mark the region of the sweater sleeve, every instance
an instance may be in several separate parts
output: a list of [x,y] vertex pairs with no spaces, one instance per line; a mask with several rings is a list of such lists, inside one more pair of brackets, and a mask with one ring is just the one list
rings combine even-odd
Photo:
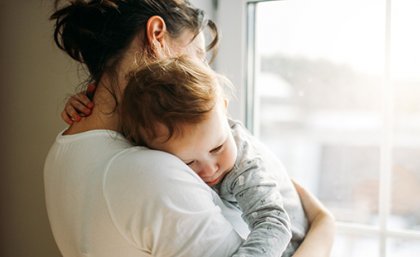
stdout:
[[250,233],[248,237],[235,254],[234,256],[280,256],[289,243],[292,236],[291,230],[290,219],[283,206],[283,201],[277,186],[276,180],[270,177],[269,173],[263,172],[264,166],[258,157],[251,159],[243,159],[237,170],[235,171],[234,176],[230,176],[230,189],[243,213],[243,217],[250,229]]
[[[279,256],[284,252],[292,237],[292,231],[290,219],[284,207],[284,200],[281,193],[278,177],[274,176],[273,170],[266,170],[276,168],[276,167],[268,167],[266,161],[261,154],[258,147],[254,143],[247,132],[243,128],[239,122],[230,121],[232,130],[238,149],[238,156],[233,170],[224,179],[221,186],[223,196],[228,195],[232,196],[239,206],[243,213],[243,218],[249,226],[250,232],[246,240],[237,251],[234,256]],[[279,170],[283,167],[277,167]]]
[[173,156],[162,152],[147,150],[136,148],[118,156],[110,163],[107,175],[103,185],[104,196],[107,201],[109,212],[113,222],[124,238],[138,249],[155,257],[198,256],[231,256],[237,249],[242,242],[242,240],[222,214],[220,207],[215,204],[215,197],[218,197],[198,176],[179,160]]

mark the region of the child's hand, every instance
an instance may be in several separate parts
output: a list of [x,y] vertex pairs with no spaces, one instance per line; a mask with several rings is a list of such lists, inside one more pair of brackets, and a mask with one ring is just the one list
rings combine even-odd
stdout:
[[95,84],[89,84],[85,92],[80,92],[70,97],[66,103],[65,107],[61,114],[62,119],[68,124],[70,125],[76,122],[80,121],[81,117],[85,117],[90,115],[92,110],[94,106],[93,102],[91,100],[93,97],[96,88]]

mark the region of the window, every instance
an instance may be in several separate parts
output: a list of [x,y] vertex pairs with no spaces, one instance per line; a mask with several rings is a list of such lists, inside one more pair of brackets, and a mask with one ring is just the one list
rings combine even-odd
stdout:
[[[420,2],[416,0],[311,0],[241,1],[221,0],[219,4],[219,22],[224,37],[217,67],[244,90],[239,90],[240,107],[235,108],[236,117],[244,119],[248,127],[279,156],[292,176],[312,190],[335,215],[338,221],[338,234],[332,256],[343,257],[367,256],[374,257],[408,257],[420,252],[420,202],[417,198],[420,193],[420,46]],[[239,17],[231,17],[239,11]]]

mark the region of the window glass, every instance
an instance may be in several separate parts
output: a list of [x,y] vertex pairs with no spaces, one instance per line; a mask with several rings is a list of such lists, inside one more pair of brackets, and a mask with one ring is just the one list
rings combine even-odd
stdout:
[[254,121],[255,133],[281,158],[292,177],[302,182],[318,195],[339,221],[354,222],[377,226],[379,222],[378,207],[378,200],[381,160],[381,146],[383,130],[383,95],[385,51],[385,0],[354,0],[350,1],[338,0],[294,0],[292,1],[272,1],[258,3],[256,10],[256,35],[255,110]]
[[[394,90],[395,114],[395,128],[392,176],[392,193],[391,216],[394,221],[389,225],[393,228],[420,230],[420,202],[417,198],[420,194],[420,47],[420,31],[418,27],[420,23],[420,2],[417,0],[400,0],[392,2],[391,53],[391,76]],[[394,256],[406,256],[397,254]]]
[[379,257],[379,241],[376,237],[372,236],[356,235],[348,235],[338,233],[335,239],[334,246],[332,250],[331,257],[357,257],[364,256],[375,257]]
[[419,253],[420,251],[420,240],[416,240],[412,239],[411,240],[403,239],[389,239],[387,246],[387,256],[396,257],[412,257],[418,255],[413,253]]

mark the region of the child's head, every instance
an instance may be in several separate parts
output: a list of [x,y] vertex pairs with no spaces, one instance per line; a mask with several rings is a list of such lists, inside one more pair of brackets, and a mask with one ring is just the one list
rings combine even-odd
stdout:
[[221,83],[226,81],[204,64],[185,57],[177,57],[154,63],[132,75],[125,91],[122,105],[121,114],[124,134],[134,143],[140,145],[145,145],[151,148],[168,152],[177,156],[192,168],[209,185],[217,184],[233,166],[236,158],[236,148],[227,119],[226,113],[227,103]]

